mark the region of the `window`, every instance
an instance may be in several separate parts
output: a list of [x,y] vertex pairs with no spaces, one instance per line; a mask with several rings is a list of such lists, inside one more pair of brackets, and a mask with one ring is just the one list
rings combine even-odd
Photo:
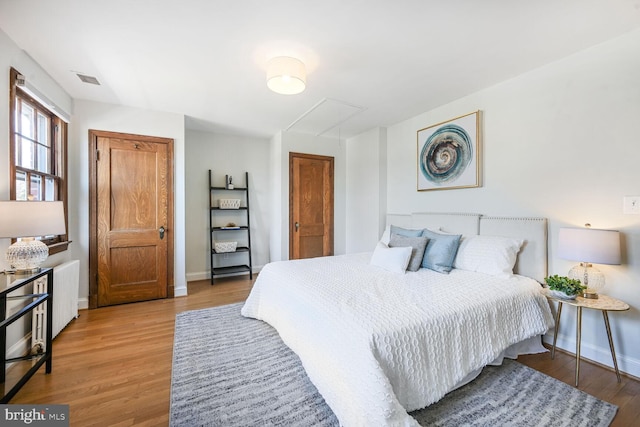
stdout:
[[[23,77],[17,70],[11,68],[10,79],[10,109],[11,113],[10,124],[10,167],[11,179],[10,200],[63,201],[65,208],[65,223],[68,224],[66,198],[67,194],[66,171],[67,124],[33,97],[22,87]],[[66,234],[58,236],[41,236],[40,239],[49,246],[50,254],[66,250],[68,243]]]

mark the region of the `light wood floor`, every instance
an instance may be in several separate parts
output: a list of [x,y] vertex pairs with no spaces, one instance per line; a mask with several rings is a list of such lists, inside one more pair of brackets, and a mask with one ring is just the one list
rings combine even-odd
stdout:
[[[208,281],[188,283],[189,296],[84,311],[53,342],[53,372],[46,376],[42,367],[14,398],[10,403],[55,404],[70,404],[70,426],[164,426],[168,424],[173,336],[175,315],[179,312],[244,301],[250,290],[251,282],[247,279],[225,279],[211,287]],[[640,424],[640,382],[624,377],[622,383],[618,384],[614,373],[596,365],[582,362],[580,389],[620,407],[612,426],[626,427]],[[571,385],[574,380],[575,361],[571,355],[559,353],[553,361],[548,354],[520,357],[519,361]]]

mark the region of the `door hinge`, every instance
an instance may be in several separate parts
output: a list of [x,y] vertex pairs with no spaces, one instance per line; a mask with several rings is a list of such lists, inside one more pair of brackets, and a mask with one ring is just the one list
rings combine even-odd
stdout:
[[98,150],[96,150],[96,161],[99,161],[100,159],[100,151]]

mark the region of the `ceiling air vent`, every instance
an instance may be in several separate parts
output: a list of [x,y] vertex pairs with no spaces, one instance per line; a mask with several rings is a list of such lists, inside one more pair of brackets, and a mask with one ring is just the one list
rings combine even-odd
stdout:
[[80,79],[82,82],[90,84],[99,85],[100,85],[100,83],[97,79],[96,77],[82,74],[78,73],[75,74],[80,78]]

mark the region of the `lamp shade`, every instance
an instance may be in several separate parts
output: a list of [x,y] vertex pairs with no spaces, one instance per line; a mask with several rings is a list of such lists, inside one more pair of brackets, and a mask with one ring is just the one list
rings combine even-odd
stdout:
[[59,201],[0,201],[0,238],[12,238],[33,237],[51,235],[58,235],[65,234],[66,232],[63,202]]
[[620,237],[618,231],[586,228],[560,228],[558,239],[558,256],[564,259],[582,262],[598,264],[619,265],[621,261],[620,244]]
[[277,93],[282,94],[298,94],[305,90],[306,84],[306,71],[304,63],[298,59],[285,56],[281,56],[270,59],[267,65],[267,84],[268,88]]

